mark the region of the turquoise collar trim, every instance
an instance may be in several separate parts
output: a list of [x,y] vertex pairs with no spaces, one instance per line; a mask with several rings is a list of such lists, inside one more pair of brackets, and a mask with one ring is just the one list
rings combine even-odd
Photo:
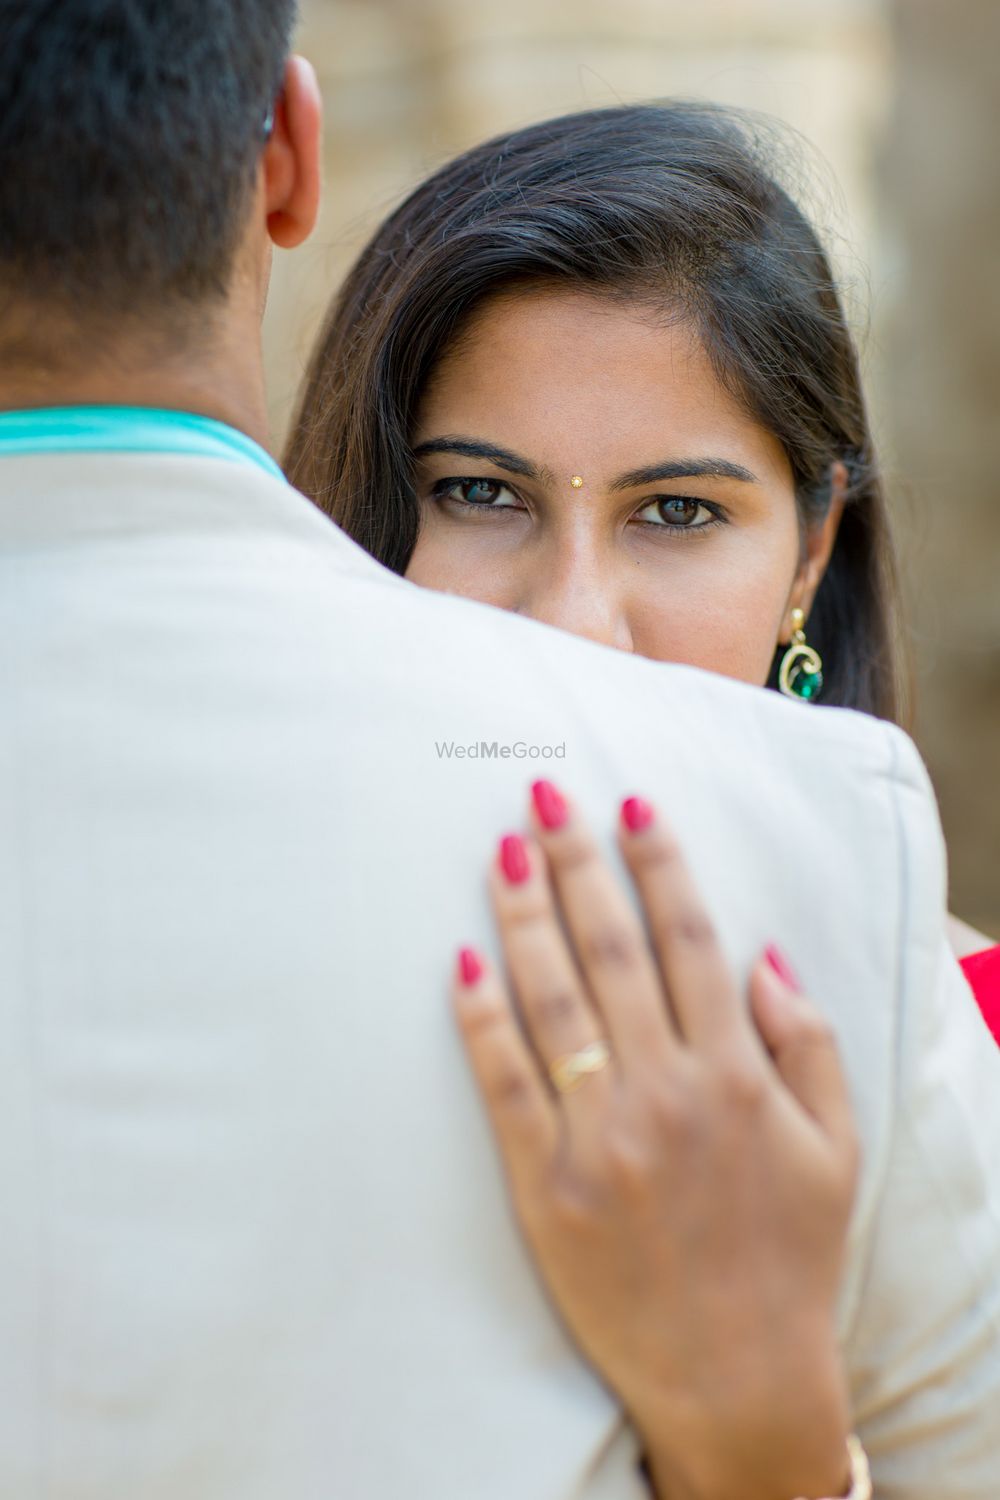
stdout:
[[66,452],[108,452],[163,453],[212,458],[256,465],[272,477],[284,481],[284,475],[275,460],[250,437],[223,423],[195,414],[156,408],[95,405],[0,412],[0,456]]

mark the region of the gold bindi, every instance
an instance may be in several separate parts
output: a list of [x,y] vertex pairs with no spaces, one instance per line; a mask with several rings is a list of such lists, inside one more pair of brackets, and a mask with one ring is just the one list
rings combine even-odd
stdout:
[[584,483],[583,477],[579,475],[575,475],[571,477],[570,484],[574,489],[578,489],[582,487]]

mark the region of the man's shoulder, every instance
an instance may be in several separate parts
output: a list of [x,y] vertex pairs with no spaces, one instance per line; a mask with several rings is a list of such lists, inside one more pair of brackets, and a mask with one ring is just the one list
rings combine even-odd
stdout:
[[[852,711],[787,702],[777,695],[686,666],[650,661],[471,600],[418,587],[377,563],[301,493],[261,471],[200,458],[141,454],[63,454],[5,460],[0,479],[0,547],[54,544],[64,557],[74,541],[88,542],[86,567],[103,544],[113,550],[117,577],[121,550],[142,539],[144,556],[155,558],[160,547],[185,558],[184,601],[195,598],[199,555],[214,590],[222,557],[244,633],[248,627],[247,598],[259,598],[258,630],[278,630],[285,611],[314,628],[312,665],[331,656],[343,662],[344,673],[364,667],[373,691],[398,692],[402,712],[423,694],[443,710],[462,709],[465,719],[522,715],[526,721],[585,728],[604,742],[687,747],[683,758],[742,759],[821,790],[823,781],[888,777],[926,797],[929,783],[918,754],[901,730]],[[349,658],[337,647],[347,637],[353,642]],[[309,651],[301,662],[308,676]]]
[[[471,666],[462,678],[462,691],[470,702],[497,690],[514,692],[525,700],[565,702],[610,730],[616,721],[647,727],[659,737],[671,722],[680,734],[699,737],[706,746],[721,739],[742,747],[748,758],[762,758],[781,765],[787,774],[814,782],[823,778],[888,779],[924,799],[934,799],[929,777],[913,740],[899,726],[855,710],[792,702],[775,693],[684,664],[657,661],[595,643],[540,622],[463,597],[416,586],[382,566],[297,491],[285,495],[287,525],[342,577],[337,593],[325,599],[332,616],[347,607],[365,619],[365,630],[396,642],[401,671],[420,677],[422,669],[435,677],[454,667],[456,656]],[[401,640],[407,640],[418,649],[398,652]]]
[[901,780],[923,793],[930,783],[912,739],[898,726],[851,709],[792,702],[771,691],[692,666],[654,660],[589,641],[543,623],[464,598],[415,587],[380,568],[363,552],[353,562],[358,593],[377,590],[382,634],[412,632],[412,640],[424,642],[438,666],[460,655],[476,665],[464,682],[468,697],[514,686],[526,698],[540,697],[572,703],[575,710],[599,719],[612,732],[618,714],[636,729],[661,734],[671,725],[677,736],[797,767],[800,774],[822,765],[825,774],[837,774],[837,764]]

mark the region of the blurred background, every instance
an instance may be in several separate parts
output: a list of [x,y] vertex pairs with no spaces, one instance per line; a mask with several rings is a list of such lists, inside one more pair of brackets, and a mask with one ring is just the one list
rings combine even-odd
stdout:
[[571,110],[678,94],[765,110],[796,128],[819,154],[818,193],[809,204],[838,266],[859,340],[902,546],[916,669],[916,734],[936,782],[950,852],[953,910],[1000,939],[1000,452],[1000,172],[1000,4],[992,0],[563,0],[305,0],[298,46],[317,66],[326,99],[326,202],[320,231],[306,251],[278,258],[265,335],[275,440],[282,440],[310,345],[338,280],[381,218],[416,181],[447,157],[490,134]]

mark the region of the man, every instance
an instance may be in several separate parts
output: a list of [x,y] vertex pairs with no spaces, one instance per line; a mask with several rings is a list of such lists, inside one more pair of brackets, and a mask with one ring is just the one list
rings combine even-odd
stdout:
[[267,453],[259,332],[272,244],[293,248],[312,230],[319,188],[319,101],[311,69],[287,55],[291,0],[0,0],[0,1101],[0,1495],[5,1500],[274,1500],[278,1497],[628,1497],[643,1494],[634,1445],[608,1395],[571,1350],[546,1304],[509,1219],[482,1121],[444,1005],[449,957],[457,940],[490,944],[481,853],[522,808],[524,762],[443,755],[442,744],[565,745],[565,781],[595,823],[625,786],[653,788],[670,762],[685,797],[671,812],[712,899],[729,953],[742,967],[766,936],[791,934],[838,1029],[866,1153],[840,1317],[858,1419],[886,1494],[983,1500],[996,1493],[998,1187],[988,1170],[1000,1144],[997,1062],[943,942],[941,843],[924,775],[901,735],[849,715],[808,716],[753,690],[629,658],[492,611],[419,590],[383,572],[284,484]]

